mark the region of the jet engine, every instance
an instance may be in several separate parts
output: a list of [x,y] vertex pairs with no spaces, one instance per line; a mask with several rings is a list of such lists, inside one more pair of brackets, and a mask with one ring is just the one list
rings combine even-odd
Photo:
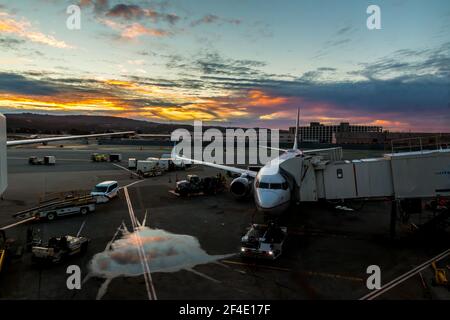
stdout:
[[241,176],[233,180],[230,185],[230,190],[233,195],[237,198],[240,199],[244,198],[250,194],[252,189],[252,181],[245,176]]

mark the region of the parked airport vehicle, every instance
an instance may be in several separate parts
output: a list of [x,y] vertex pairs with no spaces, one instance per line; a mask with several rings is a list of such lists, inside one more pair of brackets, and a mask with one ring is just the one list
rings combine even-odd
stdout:
[[107,162],[108,160],[108,156],[105,154],[104,154],[95,153],[91,154],[91,160],[94,162]]
[[29,157],[28,163],[32,165],[54,165],[56,164],[56,160],[55,156],[46,156],[42,158],[38,158],[37,156],[33,156]]
[[153,161],[157,162],[157,163],[159,167],[162,171],[169,171],[169,160],[167,159],[158,158],[154,157],[149,157],[145,160],[149,161]]
[[128,169],[133,170],[135,170],[137,167],[137,159],[135,158],[129,158],[128,161]]
[[138,174],[143,177],[150,176],[157,176],[162,175],[162,174],[164,170],[160,167],[159,160],[157,159],[148,158],[151,160],[138,160],[137,163],[137,169],[136,169]]
[[70,197],[63,199],[55,199],[49,202],[43,203],[36,207],[30,209],[24,210],[13,215],[16,218],[28,218],[33,217],[37,219],[41,219],[43,218],[51,221],[59,217],[77,214],[85,215],[96,210],[96,205],[97,199],[92,196],[88,195],[74,197]]
[[58,263],[71,256],[86,253],[88,245],[90,241],[87,237],[79,237],[67,235],[66,236],[56,237],[50,238],[47,245],[41,246],[32,246],[32,261],[39,263]]
[[168,171],[169,169],[169,161],[167,159],[163,159],[154,157],[149,157],[145,160],[148,161],[152,161],[156,163],[157,163],[158,167],[163,171]]
[[23,253],[23,249],[22,247],[16,240],[12,238],[8,238],[6,235],[5,230],[0,229],[0,273],[5,270],[5,266],[11,259],[20,257]]
[[161,161],[163,161],[167,162],[168,171],[183,170],[187,168],[185,167],[188,167],[187,163],[185,163],[185,161],[174,158],[173,158],[171,154],[162,154],[160,158]]
[[281,227],[272,222],[267,225],[257,224],[252,224],[248,231],[241,239],[241,255],[245,257],[251,257],[269,259],[277,259],[282,253],[283,245],[287,236],[287,227]]
[[222,192],[225,188],[225,178],[219,174],[216,176],[201,178],[196,175],[187,175],[186,180],[176,182],[175,193],[181,196],[186,196],[203,193],[204,194],[216,194]]
[[94,212],[96,208],[95,203],[95,199],[84,201],[82,204],[77,204],[61,205],[46,209],[42,210],[37,213],[39,218],[45,218],[51,221],[58,217],[66,216],[71,215],[78,214],[85,215],[91,212]]
[[97,203],[101,203],[108,202],[109,200],[118,196],[119,187],[117,181],[105,181],[96,185],[92,191],[91,191],[90,195],[95,198]]
[[122,160],[122,155],[120,154],[110,154],[109,157],[109,161],[112,162],[121,162]]
[[0,229],[0,272],[2,271],[4,263],[5,263],[7,254],[7,249],[8,251],[7,245],[7,241],[5,231]]
[[450,289],[450,283],[447,277],[446,269],[442,268],[438,268],[436,264],[436,260],[431,263],[434,272],[434,276],[432,279],[432,285],[435,286],[442,286],[447,288]]

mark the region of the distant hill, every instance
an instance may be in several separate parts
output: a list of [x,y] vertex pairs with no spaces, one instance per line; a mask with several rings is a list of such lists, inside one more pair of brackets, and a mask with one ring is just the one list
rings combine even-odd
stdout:
[[182,128],[191,129],[190,125],[168,124],[164,124],[146,121],[118,117],[106,116],[72,115],[54,115],[26,113],[18,114],[5,114],[7,121],[7,129],[8,133],[57,134],[73,134],[100,133],[114,131],[135,131],[139,133],[170,133],[177,128]]

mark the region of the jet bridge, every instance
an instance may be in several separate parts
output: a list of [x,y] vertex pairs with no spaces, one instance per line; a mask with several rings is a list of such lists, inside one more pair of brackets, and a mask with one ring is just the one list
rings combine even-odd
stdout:
[[431,198],[439,196],[450,196],[450,149],[422,151],[388,154],[381,158],[355,160],[351,161],[345,160],[325,160],[323,156],[307,156],[290,159],[280,164],[281,169],[291,177],[295,184],[295,195],[298,201],[317,201],[321,199],[330,200],[389,198],[398,200],[412,198]]
[[6,128],[6,119],[1,113],[0,116],[0,197],[6,189],[7,187],[7,162],[6,143],[7,139]]

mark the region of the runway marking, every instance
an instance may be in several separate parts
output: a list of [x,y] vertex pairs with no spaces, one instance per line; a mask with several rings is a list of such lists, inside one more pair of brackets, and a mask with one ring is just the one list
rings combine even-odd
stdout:
[[30,221],[35,220],[35,218],[34,217],[30,217],[30,218],[14,223],[13,224],[2,227],[0,229],[4,230],[12,228],[16,226]]
[[197,271],[191,268],[190,269],[186,269],[189,271],[199,276],[209,280],[216,283],[220,283],[222,282],[209,276],[203,273]]
[[138,180],[140,181],[135,181],[129,184],[119,188],[119,190],[125,188],[127,188],[138,183],[140,183],[144,181],[145,180]]
[[120,165],[112,163],[112,165],[117,167],[123,170],[127,171],[136,176],[139,178],[141,178],[138,174]]
[[86,223],[86,220],[84,220],[81,226],[80,227],[80,228],[76,236],[77,237],[79,237]]
[[[149,300],[157,300],[157,298],[150,270],[148,264],[147,257],[145,254],[141,238],[135,233],[136,239],[138,246],[138,254],[141,261],[146,288]],[[138,226],[137,219],[134,212],[128,192],[127,186],[122,190],[124,190],[125,197],[128,207],[128,209],[134,232],[137,230]]]
[[425,262],[409,271],[403,274],[389,282],[380,289],[375,291],[373,291],[362,297],[358,300],[372,300],[383,294],[417,274],[426,269],[430,266],[433,261],[439,261],[450,255],[450,249],[448,249],[441,253]]

